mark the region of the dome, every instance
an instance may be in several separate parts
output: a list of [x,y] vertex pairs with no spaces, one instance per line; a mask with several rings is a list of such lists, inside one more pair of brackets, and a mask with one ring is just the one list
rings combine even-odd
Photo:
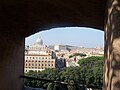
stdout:
[[37,44],[43,45],[43,42],[40,36],[36,41]]

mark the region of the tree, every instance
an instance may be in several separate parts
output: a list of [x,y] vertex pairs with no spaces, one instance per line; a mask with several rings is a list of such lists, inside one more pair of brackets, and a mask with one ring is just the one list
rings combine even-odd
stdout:
[[[93,57],[84,58],[79,60],[78,63],[82,69],[81,71],[84,72],[84,76],[86,77],[85,80],[87,85],[91,84],[98,85],[100,84],[102,87],[103,75],[103,67],[104,57],[100,56],[102,57],[96,56],[91,56]],[[102,80],[97,80],[100,79]]]
[[54,84],[53,83],[49,83],[48,88],[47,86],[47,90],[53,90]]
[[74,54],[69,56],[69,58],[71,58],[75,56],[85,57],[87,55],[83,53],[74,53]]

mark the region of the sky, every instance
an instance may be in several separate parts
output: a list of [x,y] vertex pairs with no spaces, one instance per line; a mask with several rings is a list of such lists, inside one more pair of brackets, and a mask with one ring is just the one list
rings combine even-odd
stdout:
[[43,41],[44,44],[47,45],[55,45],[57,44],[68,45],[84,47],[93,48],[98,46],[98,45],[102,47],[104,46],[104,32],[100,30],[90,28],[80,27],[65,27],[63,28],[55,28],[39,32],[28,37],[26,37],[25,41],[25,45],[29,45],[34,43],[38,37],[41,37]]

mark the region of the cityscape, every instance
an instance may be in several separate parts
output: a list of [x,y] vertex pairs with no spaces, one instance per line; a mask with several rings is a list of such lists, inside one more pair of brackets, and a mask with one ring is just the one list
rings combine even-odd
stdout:
[[[37,37],[39,38],[35,41],[36,42],[30,45],[25,47],[25,72],[29,72],[30,70],[37,71],[45,70],[47,68],[55,68],[60,69],[64,67],[76,66],[80,66],[77,63],[79,59],[84,58],[86,58],[92,56],[103,56],[104,54],[104,49],[99,46],[98,46],[95,48],[91,48],[79,47],[67,45],[52,45],[48,46],[43,44],[44,42],[41,37]],[[71,57],[69,56],[74,54],[77,53],[81,53],[87,55],[83,57],[84,56],[77,56]]]
[[[79,61],[83,59],[85,59],[93,57],[103,57],[104,55],[104,49],[98,45],[97,47],[93,48],[80,47],[76,46],[68,45],[57,45],[59,44],[53,45],[46,45],[45,46],[44,41],[40,35],[33,44],[27,45],[25,47],[25,56],[24,73],[27,75],[31,75],[36,73],[36,75],[40,72],[44,72],[50,69],[52,70],[56,70],[57,72],[61,72],[66,68],[75,68],[80,67]],[[50,87],[44,87],[42,86],[41,88],[38,86],[36,86],[35,90],[53,90],[53,88],[51,89],[47,89]],[[33,85],[28,84],[31,82],[27,82],[26,85],[31,87]],[[83,90],[87,90],[85,89],[91,90],[93,90],[91,88],[81,89]],[[64,89],[59,89],[60,90],[67,90],[64,86]],[[80,88],[78,89],[71,89],[74,90],[81,90]],[[55,77],[51,80],[56,80]],[[85,84],[86,83],[82,83],[84,87]],[[99,66],[97,68],[99,71]],[[92,71],[90,72],[93,72],[93,70],[91,69]],[[101,64],[100,62],[98,65]],[[84,68],[83,65],[82,68]],[[58,89],[54,89],[57,90],[59,90]],[[59,85],[58,87],[60,88]],[[84,78],[83,76],[82,78]],[[48,79],[47,77],[46,79]],[[63,83],[65,83],[64,81]],[[43,85],[45,84],[41,84]],[[33,87],[35,87],[34,85]],[[28,89],[30,90],[30,88]],[[93,65],[94,67],[94,64]],[[100,76],[99,77],[100,79]],[[100,84],[100,81],[99,82]]]

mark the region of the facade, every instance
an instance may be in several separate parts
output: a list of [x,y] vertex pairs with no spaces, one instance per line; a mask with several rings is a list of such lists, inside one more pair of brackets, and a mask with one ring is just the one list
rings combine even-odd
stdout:
[[25,52],[25,70],[24,68],[25,71],[23,72],[29,72],[31,70],[36,71],[40,71],[44,70],[48,68],[55,68],[56,67],[55,63],[56,65],[56,56],[53,50],[52,50],[45,45],[43,45],[43,42],[41,38],[38,38],[35,43],[26,47]]
[[61,51],[62,50],[66,50],[66,45],[54,45],[54,50]]

